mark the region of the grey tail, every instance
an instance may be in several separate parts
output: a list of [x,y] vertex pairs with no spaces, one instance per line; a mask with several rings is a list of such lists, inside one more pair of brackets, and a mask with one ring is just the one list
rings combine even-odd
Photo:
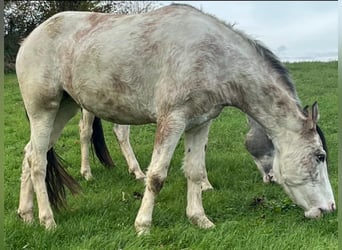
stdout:
[[91,140],[95,150],[96,155],[100,161],[102,165],[106,167],[111,168],[115,166],[115,165],[111,157],[106,144],[104,136],[103,131],[101,120],[97,117],[95,117],[92,127],[93,131]]
[[49,199],[50,203],[57,211],[61,208],[66,208],[66,191],[64,185],[68,188],[73,195],[79,194],[81,192],[81,188],[77,181],[67,173],[63,166],[63,161],[55,152],[52,147],[47,153],[47,167],[46,176],[45,180]]

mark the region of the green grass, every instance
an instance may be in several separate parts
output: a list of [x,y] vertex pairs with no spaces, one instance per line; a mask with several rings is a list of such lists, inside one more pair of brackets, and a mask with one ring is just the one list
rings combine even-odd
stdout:
[[[19,196],[22,151],[29,138],[29,126],[25,114],[15,75],[9,73],[5,78],[5,188],[5,249],[216,249],[337,249],[337,213],[329,214],[318,220],[303,219],[303,210],[292,204],[280,186],[263,184],[261,176],[244,146],[244,138],[247,131],[246,118],[238,109],[228,108],[212,123],[206,160],[209,178],[215,190],[203,193],[203,202],[207,215],[216,225],[215,229],[207,230],[199,229],[189,223],[185,215],[186,199],[186,181],[181,169],[183,154],[183,142],[179,143],[172,161],[166,183],[156,201],[151,234],[145,237],[137,237],[133,225],[141,201],[133,196],[134,192],[143,193],[144,185],[128,174],[126,163],[112,134],[110,123],[104,122],[106,138],[117,167],[112,170],[104,169],[96,159],[92,161],[93,181],[87,182],[79,175],[80,157],[80,150],[78,128],[79,115],[68,124],[56,147],[56,151],[69,163],[68,171],[80,182],[84,193],[76,198],[68,194],[68,209],[54,215],[58,228],[49,232],[39,225],[37,213],[35,208],[35,222],[31,225],[25,225],[17,217],[16,212]],[[331,183],[337,200],[337,62],[329,63],[295,63],[287,65],[296,84],[298,94],[304,104],[312,104],[317,99],[321,115],[320,124],[327,138],[330,159],[329,170]],[[152,153],[155,125],[131,127],[131,143],[143,170],[147,168]],[[262,202],[255,202],[259,198]]]

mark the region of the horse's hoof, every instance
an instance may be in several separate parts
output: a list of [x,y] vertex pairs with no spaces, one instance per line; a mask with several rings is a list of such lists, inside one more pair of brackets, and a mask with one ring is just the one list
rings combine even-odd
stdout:
[[149,235],[150,233],[150,227],[148,226],[139,226],[135,225],[135,228],[138,236],[140,236]]
[[189,218],[192,224],[197,225],[199,228],[206,229],[214,228],[215,226],[215,224],[209,220],[206,216],[202,215],[204,216],[193,216]]
[[40,220],[40,224],[46,227],[44,228],[47,230],[52,230],[56,228],[57,226],[53,218],[41,218]]
[[33,218],[33,213],[32,211],[24,212],[23,212],[18,209],[17,214],[20,219],[25,223],[30,224],[32,223],[34,219]]
[[93,179],[93,177],[91,173],[87,171],[80,174],[86,179],[84,180],[89,181]]
[[150,233],[150,228],[136,228],[136,230],[138,237],[143,237],[141,236],[149,235]]
[[141,236],[150,234],[151,222],[139,223],[136,221],[135,224],[135,228],[138,236]]

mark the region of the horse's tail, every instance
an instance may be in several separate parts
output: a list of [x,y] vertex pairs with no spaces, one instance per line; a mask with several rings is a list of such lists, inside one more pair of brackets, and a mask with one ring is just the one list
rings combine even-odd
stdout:
[[110,155],[105,141],[101,120],[97,117],[95,117],[92,127],[93,131],[91,140],[95,150],[96,155],[102,164],[106,167],[111,168],[109,167],[114,167],[115,165]]
[[80,193],[81,189],[80,185],[78,184],[76,180],[71,177],[64,168],[62,164],[62,160],[55,152],[52,147],[47,153],[47,167],[46,176],[45,180],[49,199],[51,205],[57,210],[63,207],[66,207],[66,192],[64,186],[68,188],[73,195]]

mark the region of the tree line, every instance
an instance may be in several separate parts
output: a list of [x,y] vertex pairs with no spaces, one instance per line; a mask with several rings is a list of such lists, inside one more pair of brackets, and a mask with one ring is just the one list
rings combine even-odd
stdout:
[[4,3],[4,68],[5,72],[11,72],[15,71],[15,60],[21,41],[26,37],[41,23],[56,13],[64,11],[89,11],[120,14],[136,14],[150,11],[158,7],[158,3],[154,1],[88,1],[90,0],[82,1],[10,1],[6,0]]

